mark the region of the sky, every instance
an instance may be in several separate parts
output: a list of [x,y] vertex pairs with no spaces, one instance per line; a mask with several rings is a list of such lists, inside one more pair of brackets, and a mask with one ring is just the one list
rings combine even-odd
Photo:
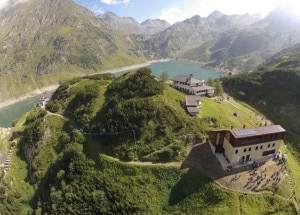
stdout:
[[[267,15],[271,11],[279,7],[286,7],[287,5],[291,6],[300,17],[300,0],[73,0],[77,3],[87,8],[92,11],[97,15],[102,14],[108,11],[113,12],[121,17],[131,17],[140,22],[144,21],[147,19],[155,19],[157,18],[165,20],[172,24],[179,21],[182,21],[195,15],[199,15],[202,17],[206,17],[211,13],[216,10],[228,15],[249,13],[250,14],[259,14],[263,17]],[[6,0],[0,0],[1,2]]]
[[0,0],[0,9],[1,9],[5,6],[9,5],[13,5],[27,1],[28,0]]
[[[167,21],[171,24],[174,24],[175,22],[182,21],[195,15],[199,15],[202,17],[206,17],[211,13],[216,10],[228,15],[249,13],[250,14],[259,14],[263,17],[267,15],[271,11],[279,7],[285,7],[288,5],[292,7],[300,19],[300,0],[73,0],[78,4],[87,8],[97,15],[103,14],[108,11],[113,12],[121,17],[131,17],[140,23],[148,19],[162,19]],[[29,1],[27,0],[0,0],[0,9],[5,6],[15,4],[20,2]]]

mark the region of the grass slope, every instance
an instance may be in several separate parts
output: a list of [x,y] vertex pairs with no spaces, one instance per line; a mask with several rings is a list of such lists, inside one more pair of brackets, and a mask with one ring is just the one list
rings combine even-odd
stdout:
[[[288,68],[276,68],[280,63],[277,62],[266,67],[262,67],[257,71],[247,74],[238,75],[231,78],[224,78],[224,87],[226,91],[238,99],[250,104],[265,115],[275,123],[280,124],[288,131],[288,140],[292,145],[297,156],[299,156],[300,149],[297,143],[300,135],[299,131],[300,125],[298,120],[300,103],[300,96],[298,88],[300,81],[299,70]],[[294,59],[291,56],[289,58]]]
[[[52,106],[58,113],[50,113],[37,109],[28,114],[22,129],[25,134],[17,148],[22,152],[20,157],[16,157],[16,163],[8,173],[6,184],[3,191],[7,193],[6,197],[1,199],[1,206],[5,209],[3,214],[9,214],[14,207],[14,213],[21,214],[26,211],[38,213],[61,214],[204,214],[294,214],[295,210],[293,205],[289,200],[268,194],[244,194],[222,188],[196,169],[181,169],[164,165],[134,165],[118,161],[107,155],[105,149],[98,138],[86,138],[79,129],[77,118],[69,117],[71,113],[64,112],[76,97],[84,100],[88,110],[89,116],[96,116],[99,110],[106,105],[105,93],[110,82],[115,82],[112,77],[97,76],[89,78],[82,78],[67,82],[56,92]],[[231,98],[227,101],[217,102],[213,99],[202,98],[203,108],[196,118],[189,117],[179,104],[184,95],[167,87],[162,95],[149,96],[154,100],[158,98],[174,108],[181,117],[186,117],[190,120],[183,131],[187,136],[195,130],[203,130],[201,135],[205,135],[206,129],[220,128],[228,126],[256,125],[259,120],[254,117],[250,118],[250,110]],[[298,169],[299,165],[297,160],[292,157],[288,156],[288,168],[294,181],[295,192],[299,190]],[[94,86],[97,82],[97,97],[93,97],[94,93],[84,93],[88,87]],[[81,103],[74,102],[72,110],[81,109]],[[232,112],[238,112],[240,117],[233,117]],[[32,157],[28,153],[25,149],[31,149]],[[16,190],[21,184],[25,189]],[[85,101],[92,101],[91,106]],[[25,170],[26,162],[29,172]],[[284,189],[285,184],[277,190]],[[9,185],[12,178],[13,184]]]

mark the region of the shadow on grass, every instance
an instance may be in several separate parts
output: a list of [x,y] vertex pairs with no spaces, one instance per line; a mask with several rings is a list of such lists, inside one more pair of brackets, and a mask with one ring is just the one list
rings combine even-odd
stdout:
[[221,165],[215,156],[212,152],[208,144],[209,143],[201,143],[201,144],[194,146],[186,158],[182,163],[181,168],[187,168],[191,167],[199,169],[203,174],[208,176],[214,180],[218,179],[225,176],[226,172],[222,169]]
[[207,184],[213,181],[208,177],[203,175],[199,170],[194,168],[190,168],[187,173],[182,176],[180,180],[173,188],[170,194],[169,203],[169,205],[174,205],[180,202],[193,194],[197,192]]
[[110,136],[87,136],[86,138],[86,142],[84,145],[83,151],[89,159],[91,159],[95,161],[95,162],[98,161],[99,155],[101,153],[111,156],[115,157],[114,150],[115,145],[110,143],[114,141],[112,141]]

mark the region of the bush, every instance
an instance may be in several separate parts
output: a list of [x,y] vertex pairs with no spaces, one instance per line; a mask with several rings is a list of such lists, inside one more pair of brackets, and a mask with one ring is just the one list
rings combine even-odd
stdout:
[[174,156],[174,151],[170,148],[165,149],[162,153],[159,154],[159,160],[157,161],[162,162],[167,162],[171,161]]
[[60,105],[58,101],[57,100],[53,100],[49,102],[48,102],[46,106],[46,109],[51,112],[54,113],[58,112],[60,108]]
[[133,74],[125,75],[115,81],[108,87],[106,95],[112,97],[116,97],[119,99],[130,99],[136,97],[146,97],[153,96],[159,94],[163,93],[162,92],[161,84],[157,81],[149,68],[142,68],[137,71],[137,72]]

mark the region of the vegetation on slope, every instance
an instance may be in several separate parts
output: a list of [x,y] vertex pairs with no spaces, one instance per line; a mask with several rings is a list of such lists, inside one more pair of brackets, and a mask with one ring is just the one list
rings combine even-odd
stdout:
[[[300,139],[299,129],[300,127],[299,118],[300,114],[299,110],[300,104],[300,96],[298,88],[300,81],[300,75],[299,70],[288,68],[277,68],[283,61],[276,62],[276,64],[271,64],[267,67],[263,67],[258,71],[252,73],[235,76],[229,79],[224,79],[224,87],[227,91],[229,93],[251,105],[263,113],[276,124],[280,124],[287,130],[287,134],[285,138],[285,144],[288,146],[282,150],[289,151],[289,159],[287,163],[288,169],[291,173],[292,179],[295,181],[294,186],[296,190],[299,190],[299,177],[297,173],[297,170],[299,166],[300,154],[300,147],[299,143]],[[295,192],[297,200],[300,200],[299,192]],[[286,63],[289,57],[285,56],[284,58]]]
[[[32,137],[33,143],[28,143],[28,138],[22,140],[19,146],[24,154],[27,145],[35,144],[31,149],[32,154],[27,161],[29,165],[28,179],[35,188],[35,193],[30,203],[33,210],[29,213],[68,214],[82,214],[86,213],[95,214],[176,214],[180,213],[187,214],[208,214],[238,212],[241,203],[246,214],[251,214],[251,210],[244,208],[249,206],[248,202],[242,194],[224,190],[196,169],[189,169],[181,170],[176,167],[135,165],[122,163],[101,154],[92,159],[86,156],[84,149],[86,145],[84,136],[77,130],[72,128],[69,122],[60,116],[51,114],[44,115],[45,111],[36,109],[28,115],[24,128],[24,132],[32,127],[45,133],[38,139]],[[253,202],[259,202],[264,205],[272,205],[272,207],[261,207],[260,214],[266,214],[270,212],[281,212],[289,214],[293,213],[293,207],[287,202],[272,196],[265,198],[249,195]],[[17,198],[12,198],[7,204],[10,212],[20,213],[24,203],[20,203]],[[14,194],[9,189],[9,195]],[[32,164],[32,172],[29,171]]]
[[[237,75],[231,78],[224,78],[223,82],[225,90],[229,93],[251,105],[262,112],[267,116],[275,123],[281,124],[291,133],[296,135],[288,136],[291,138],[298,138],[300,125],[298,120],[300,103],[300,96],[298,88],[300,81],[300,71],[294,68],[299,65],[299,60],[295,61],[295,54],[297,57],[297,52],[289,55],[282,56],[282,60],[272,60],[271,63],[257,69],[257,71],[249,73]],[[296,151],[297,155],[300,151],[299,144],[292,145],[297,149]]]
[[204,43],[199,47],[191,49],[182,54],[180,57],[187,59],[204,62],[206,62],[206,65],[212,67],[222,67],[229,70],[234,71],[247,71],[256,67],[268,58],[274,51],[279,49],[272,43],[276,39],[274,35],[270,33],[262,31],[261,29],[253,29],[249,30],[241,29],[235,29],[225,33],[219,38],[208,41]]
[[288,152],[288,161],[286,165],[291,177],[290,183],[294,190],[296,201],[300,202],[299,189],[299,175],[300,145],[299,147],[300,135],[299,131],[300,125],[299,121],[300,113],[300,94],[298,88],[300,81],[299,64],[300,66],[299,56],[300,50],[298,45],[285,50],[277,54],[273,57],[265,64],[261,66],[255,71],[250,73],[234,76],[230,78],[224,78],[223,82],[225,91],[246,102],[263,113],[276,124],[280,124],[287,130],[287,134],[285,138],[285,147],[281,148],[284,152]]
[[183,95],[177,91],[169,87],[165,87],[163,83],[155,78],[151,73],[151,69],[142,68],[134,73],[127,73],[115,80],[113,76],[107,75],[90,76],[76,79],[66,82],[57,90],[53,96],[52,100],[47,106],[48,110],[62,114],[70,119],[88,137],[89,143],[96,143],[102,147],[102,150],[109,154],[125,160],[130,160],[135,159],[157,161],[169,161],[181,159],[185,154],[185,149],[186,139],[178,136],[188,133],[193,138],[197,137],[201,139],[209,127],[210,119],[206,118],[199,120],[190,117],[180,105],[180,101],[184,99]]
[[[116,143],[104,137],[97,130],[106,127],[95,124],[93,120],[99,123],[102,118],[101,112],[107,105],[112,95],[121,107],[117,108],[113,105],[108,111],[124,114],[122,107],[128,101],[133,103],[148,99],[152,102],[159,101],[152,109],[143,108],[130,110],[131,114],[126,115],[129,120],[121,126],[131,126],[130,116],[139,116],[138,120],[146,120],[142,117],[152,117],[152,126],[159,127],[158,123],[164,123],[167,132],[163,135],[150,133],[147,138],[153,138],[151,142],[147,142],[144,134],[147,130],[143,127],[136,134],[139,152],[147,148],[154,151],[148,159],[156,161],[156,156],[162,161],[175,160],[179,157],[170,157],[176,151],[171,148],[177,145],[166,146],[158,144],[165,142],[164,136],[171,139],[174,134],[174,140],[182,141],[181,148],[186,148],[185,141],[190,142],[196,135],[200,137],[204,136],[209,128],[214,127],[256,123],[248,121],[248,114],[243,114],[244,109],[239,107],[240,119],[232,116],[232,110],[230,102],[222,104],[208,98],[202,100],[205,107],[199,117],[191,118],[179,104],[184,95],[168,87],[163,92],[161,83],[153,77],[148,69],[143,68],[135,73],[129,73],[117,79],[108,74],[74,79],[63,84],[55,93],[52,102],[46,107],[56,113],[50,113],[42,109],[35,109],[28,114],[23,126],[23,135],[18,146],[20,155],[28,165],[28,172],[26,180],[19,178],[13,180],[15,171],[24,171],[24,164],[13,167],[5,182],[5,187],[1,192],[7,194],[1,198],[1,208],[4,214],[18,213],[31,214],[141,214],[223,214],[234,213],[252,214],[254,213],[265,214],[273,213],[294,214],[294,208],[290,202],[273,195],[247,195],[223,189],[201,173],[198,169],[184,169],[160,165],[142,165],[126,164],[104,154],[116,155],[107,149],[107,144],[116,147],[121,146],[130,150],[132,143],[125,143],[128,134],[115,139]],[[176,126],[160,121],[147,112],[162,111],[169,105],[173,107],[167,111],[177,111],[178,119],[190,121],[181,130],[177,131]],[[84,120],[73,115],[77,110],[85,109],[84,103],[88,104],[84,112],[91,120],[83,131]],[[35,192],[25,194],[17,188],[20,184],[28,186],[29,181]],[[148,90],[141,89],[139,84],[151,86]],[[129,84],[133,84],[128,92],[124,91]],[[96,136],[90,137],[88,132],[96,132]],[[250,205],[261,205],[253,210]],[[180,139],[180,135],[186,135],[186,139]],[[91,93],[86,90],[91,89]],[[14,182],[9,184],[10,180]]]
[[0,17],[1,26],[0,41],[1,47],[3,47],[0,51],[1,62],[0,69],[0,84],[2,87],[2,92],[0,96],[0,101],[15,96],[46,85],[55,84],[59,81],[111,68],[119,67],[144,61],[145,59],[143,55],[137,51],[139,49],[131,41],[118,32],[114,31],[105,24],[91,12],[84,8],[76,4],[71,0],[55,0],[51,1],[41,0],[30,0],[12,7],[1,10]]
[[[261,214],[267,214],[271,212],[290,214],[294,213],[293,207],[286,201],[273,196],[264,198],[259,195],[245,195],[223,189],[216,184],[198,170],[193,168],[180,170],[176,167],[171,167],[158,165],[152,166],[126,164],[115,160],[107,156],[100,154],[91,159],[85,153],[86,142],[84,136],[77,130],[73,128],[67,120],[58,115],[48,114],[43,117],[45,111],[36,109],[28,115],[24,131],[29,129],[35,125],[39,125],[36,129],[43,130],[44,134],[38,139],[32,138],[34,146],[31,148],[32,156],[27,158],[28,165],[32,164],[32,172],[28,171],[28,179],[36,190],[30,202],[20,202],[18,196],[8,197],[14,194],[11,188],[6,191],[8,195],[3,200],[2,205],[8,209],[2,211],[5,215],[14,212],[20,214],[24,204],[30,204],[32,208],[28,213],[45,214],[139,214],[205,214],[228,213],[238,214],[241,209],[246,214],[253,214],[249,206],[249,198],[253,204],[258,203],[263,206],[256,209]],[[19,146],[24,153],[27,146],[32,145],[23,140]],[[37,123],[31,120],[35,118],[37,119]],[[267,205],[271,207],[263,207]]]

